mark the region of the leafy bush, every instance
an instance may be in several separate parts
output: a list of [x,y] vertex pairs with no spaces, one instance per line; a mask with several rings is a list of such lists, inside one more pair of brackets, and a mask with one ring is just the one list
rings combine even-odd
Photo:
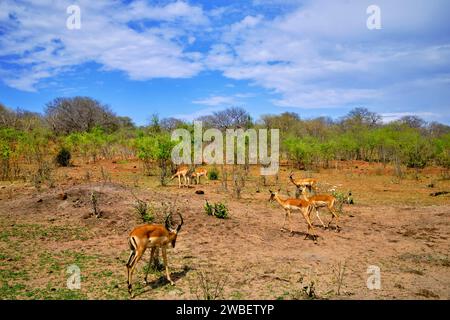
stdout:
[[171,158],[171,154],[172,148],[176,145],[168,134],[154,134],[152,135],[142,135],[137,138],[135,142],[138,153],[138,158],[142,160],[144,164],[144,169],[146,174],[150,176],[150,170],[152,161],[155,161],[160,169],[160,179],[161,185],[166,185],[166,179],[170,173],[168,171],[169,161]]
[[350,190],[348,193],[346,193],[340,192],[335,190],[335,191],[332,192],[332,197],[333,195],[336,199],[335,207],[338,212],[342,214],[343,212],[343,204],[354,204],[353,197]]
[[214,206],[210,204],[209,203],[206,199],[206,201],[204,207],[206,214],[210,216],[214,215]]
[[214,204],[210,204],[207,200],[204,206],[204,207],[204,208],[207,215],[214,216],[221,219],[224,219],[228,218],[229,211],[225,204],[224,204],[220,202]]
[[219,173],[217,169],[217,168],[213,167],[215,168],[211,169],[208,173],[208,176],[209,180],[218,180],[219,178]]
[[215,206],[215,216],[218,218],[222,219],[226,219],[228,216],[228,208],[222,203],[216,203]]
[[60,166],[65,167],[69,166],[70,165],[71,155],[70,151],[66,148],[64,147],[60,149],[55,158],[56,163]]

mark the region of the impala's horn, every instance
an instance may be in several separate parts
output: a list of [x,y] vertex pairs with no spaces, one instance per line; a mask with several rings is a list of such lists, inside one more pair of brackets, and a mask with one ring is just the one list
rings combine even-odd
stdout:
[[177,232],[180,231],[181,227],[183,224],[184,223],[182,215],[178,212],[177,213],[179,216],[181,221],[179,225],[177,227]]
[[165,228],[168,230],[172,230],[171,222],[170,222],[172,215],[172,213],[171,213],[168,215],[167,216],[165,220]]

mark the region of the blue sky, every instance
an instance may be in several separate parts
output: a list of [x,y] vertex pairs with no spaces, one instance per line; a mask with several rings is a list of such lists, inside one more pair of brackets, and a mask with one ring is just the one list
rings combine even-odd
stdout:
[[[184,1],[108,0],[97,1],[79,0],[64,1],[42,0],[19,1],[0,0],[0,102],[10,107],[42,112],[46,103],[56,97],[81,95],[90,96],[107,104],[118,114],[130,116],[137,124],[145,124],[154,112],[163,117],[174,116],[188,120],[231,106],[240,106],[248,110],[254,118],[266,113],[296,112],[306,118],[321,116],[340,117],[355,107],[366,107],[383,115],[386,122],[404,115],[417,115],[429,121],[438,121],[450,124],[450,4],[448,0],[313,0]],[[66,26],[67,6],[77,4],[81,11],[81,30],[69,30]],[[381,30],[368,30],[366,8],[372,4],[378,5],[381,11]]]

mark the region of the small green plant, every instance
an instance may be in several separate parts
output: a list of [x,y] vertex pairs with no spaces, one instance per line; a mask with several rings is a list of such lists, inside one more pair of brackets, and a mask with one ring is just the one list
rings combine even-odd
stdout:
[[153,213],[153,209],[144,201],[139,199],[136,199],[134,206],[135,210],[141,218],[145,224],[146,223],[153,222],[155,217]]
[[219,173],[216,167],[212,168],[208,173],[208,179],[211,180],[218,180],[219,178]]
[[224,204],[220,202],[214,204],[210,204],[207,200],[204,206],[205,211],[207,215],[214,216],[221,219],[225,219],[228,218],[229,211],[225,204]]
[[206,214],[210,216],[214,215],[214,206],[210,204],[209,203],[206,199],[206,201],[204,207]]
[[218,218],[222,219],[226,219],[228,216],[228,208],[222,203],[216,203],[215,206],[215,216]]
[[98,205],[99,196],[97,192],[96,191],[92,191],[90,197],[91,204],[92,208],[92,214],[97,218],[99,218],[101,212]]
[[65,167],[69,166],[70,165],[71,155],[70,151],[67,148],[63,147],[62,147],[57,154],[55,158],[56,163],[60,166]]

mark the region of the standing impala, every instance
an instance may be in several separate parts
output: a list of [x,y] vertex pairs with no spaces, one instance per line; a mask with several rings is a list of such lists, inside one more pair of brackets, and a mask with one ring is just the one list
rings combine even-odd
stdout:
[[[302,214],[304,218],[308,225],[308,230],[305,239],[309,236],[313,237],[314,241],[316,241],[317,236],[315,232],[309,216],[310,216],[311,207],[310,202],[303,199],[281,199],[278,194],[280,190],[279,189],[277,193],[270,190],[269,191],[271,195],[269,199],[270,202],[277,201],[282,207],[285,211],[285,216],[283,224],[281,229],[283,229],[286,222],[286,218],[290,219],[289,220],[289,225],[290,231],[292,234],[291,210],[299,210]],[[312,232],[311,234],[310,229]]]
[[293,176],[294,174],[292,171],[289,176],[290,181],[299,189],[303,188],[301,187],[306,187],[311,192],[312,190],[316,191],[317,189],[317,179],[310,178],[306,178],[294,180]]
[[127,282],[130,295],[132,295],[132,275],[136,265],[143,255],[147,248],[151,248],[151,254],[145,278],[145,283],[147,280],[148,272],[156,249],[161,247],[167,280],[173,285],[175,284],[170,277],[167,260],[166,248],[170,243],[174,249],[175,247],[177,236],[183,224],[183,219],[180,213],[176,213],[179,215],[181,222],[174,229],[170,222],[172,217],[172,212],[167,217],[164,225],[160,224],[147,224],[139,226],[133,229],[129,235],[128,242],[131,250],[129,258],[126,265],[128,278]]
[[207,177],[207,173],[208,171],[204,168],[196,168],[193,173],[192,172],[191,178],[195,178],[196,180],[196,184],[200,184],[200,178],[201,176],[205,176],[206,179]]
[[182,166],[178,167],[176,172],[171,178],[172,181],[175,177],[178,177],[179,187],[180,189],[182,185],[181,182],[181,177],[183,177],[184,181],[184,186],[189,187],[190,178],[189,177],[189,172],[190,170],[188,166]]
[[[310,197],[306,197],[306,189],[305,185],[301,190],[302,195],[304,200],[309,202],[314,209],[317,217],[321,223],[324,228],[328,228],[334,219],[336,217],[336,231],[340,230],[338,223],[338,214],[336,213],[334,205],[335,205],[336,199],[334,196],[328,195],[314,195]],[[319,215],[319,209],[325,207],[326,207],[331,214],[332,214],[332,218],[326,227]]]

